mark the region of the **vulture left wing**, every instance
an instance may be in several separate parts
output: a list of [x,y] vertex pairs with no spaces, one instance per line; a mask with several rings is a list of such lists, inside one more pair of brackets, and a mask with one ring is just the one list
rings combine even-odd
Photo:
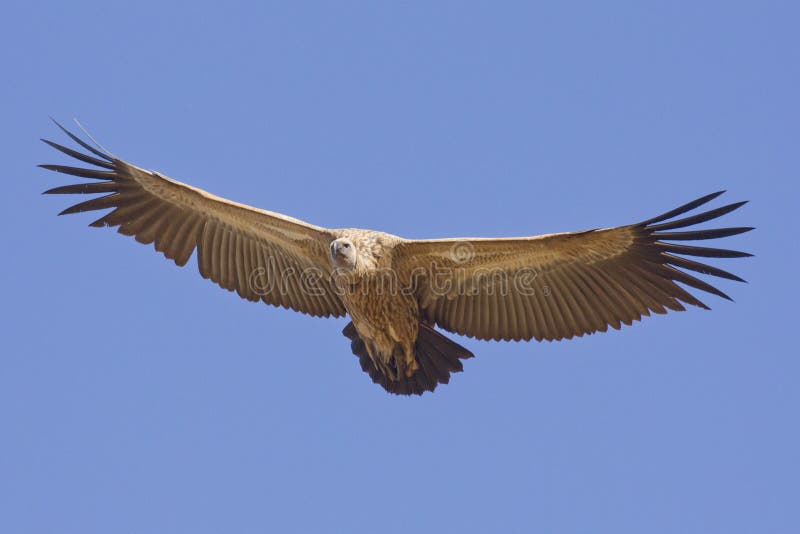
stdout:
[[717,218],[740,207],[743,201],[677,220],[671,220],[719,196],[720,192],[703,197],[657,217],[633,225],[580,232],[544,235],[530,238],[410,240],[399,243],[395,249],[395,268],[402,279],[408,280],[419,301],[423,318],[451,332],[487,340],[557,340],[606,330],[609,325],[617,329],[653,312],[663,314],[668,310],[684,310],[682,303],[707,308],[705,304],[675,282],[729,299],[722,291],[684,271],[688,270],[738,281],[744,281],[731,273],[684,257],[689,256],[728,258],[750,256],[743,252],[681,244],[686,241],[715,239],[742,233],[753,229],[745,227],[704,230],[672,231]]
[[87,168],[58,165],[40,165],[46,169],[95,180],[51,189],[45,192],[51,194],[104,194],[67,208],[61,214],[108,209],[112,210],[89,225],[96,227],[119,227],[118,232],[145,244],[154,243],[155,249],[180,266],[185,265],[195,250],[201,275],[248,300],[284,307],[315,316],[343,316],[346,312],[331,281],[328,254],[329,243],[338,237],[334,231],[312,225],[284,215],[254,208],[227,200],[120,160],[92,147],[59,125],[66,134],[91,154],[84,153],[44,140],[47,144],[72,157],[98,168]]

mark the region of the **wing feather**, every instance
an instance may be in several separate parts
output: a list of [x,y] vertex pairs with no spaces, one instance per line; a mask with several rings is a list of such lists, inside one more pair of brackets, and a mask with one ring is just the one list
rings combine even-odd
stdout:
[[[708,307],[683,286],[730,299],[723,291],[685,271],[742,282],[740,277],[725,270],[686,257],[736,258],[750,256],[747,252],[669,242],[717,239],[747,232],[752,227],[738,227],[711,229],[686,229],[691,226],[719,218],[743,206],[746,202],[738,202],[692,215],[688,213],[722,195],[717,191],[640,223],[613,228],[521,238],[485,239],[480,238],[401,241],[394,250],[394,266],[403,277],[413,280],[423,317],[446,330],[482,339],[507,340],[551,340],[566,339],[631,324],[652,313],[662,314],[685,309],[682,303],[703,308]],[[466,261],[458,251],[469,251]],[[411,272],[428,274],[410,278]]]
[[[199,274],[246,299],[289,308],[315,316],[344,316],[345,310],[328,275],[327,245],[338,236],[334,231],[315,226],[283,215],[232,202],[150,171],[137,167],[94,148],[58,124],[69,137],[92,155],[45,140],[48,145],[73,158],[101,169],[56,165],[40,165],[45,169],[96,181],[57,187],[47,190],[46,194],[103,194],[67,208],[61,214],[112,209],[89,225],[96,227],[111,226],[145,244],[153,243],[155,249],[180,266],[185,265],[197,249]],[[319,276],[303,276],[311,269]]]

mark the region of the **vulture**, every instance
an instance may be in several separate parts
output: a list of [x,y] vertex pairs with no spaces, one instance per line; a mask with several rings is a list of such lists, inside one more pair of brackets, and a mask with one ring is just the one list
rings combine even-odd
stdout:
[[363,369],[373,381],[392,394],[419,395],[449,381],[451,373],[463,371],[462,362],[474,354],[440,332],[444,331],[482,340],[562,340],[628,325],[648,315],[685,310],[684,305],[710,309],[690,291],[697,290],[731,300],[725,293],[686,271],[743,282],[738,276],[691,258],[731,258],[751,256],[744,252],[686,243],[716,239],[752,231],[751,227],[690,229],[695,225],[720,217],[744,205],[744,201],[689,214],[724,193],[715,192],[647,220],[624,226],[517,238],[406,239],[379,231],[352,228],[331,230],[281,214],[233,202],[129,163],[84,140],[55,123],[82,151],[42,139],[46,144],[88,166],[40,165],[45,169],[89,180],[48,190],[47,194],[100,194],[65,209],[61,214],[110,209],[89,226],[116,227],[118,232],[150,245],[181,267],[196,253],[200,275],[248,300],[286,308],[317,317],[350,317],[343,331]]

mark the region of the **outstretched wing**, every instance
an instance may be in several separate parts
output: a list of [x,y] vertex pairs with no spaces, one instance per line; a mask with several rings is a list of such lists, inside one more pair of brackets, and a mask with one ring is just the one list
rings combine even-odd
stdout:
[[58,165],[40,165],[45,169],[96,180],[53,188],[45,192],[49,194],[100,194],[104,195],[73,205],[60,213],[65,214],[107,209],[112,210],[89,225],[96,227],[119,227],[118,232],[145,244],[154,243],[155,249],[182,267],[196,249],[200,274],[228,290],[235,290],[242,298],[288,308],[315,316],[344,316],[345,310],[331,282],[329,272],[328,245],[337,235],[332,231],[279,214],[232,202],[150,171],[139,168],[96,149],[58,125],[70,138],[92,154],[83,153],[46,140],[47,144],[72,157],[97,168],[87,168]]
[[531,238],[411,240],[397,244],[395,267],[404,279],[410,280],[424,318],[449,331],[481,339],[506,340],[557,340],[606,330],[609,325],[617,329],[653,312],[663,314],[668,310],[685,310],[681,302],[708,309],[706,305],[675,282],[729,299],[723,292],[683,270],[688,270],[738,281],[743,279],[723,270],[683,257],[688,256],[727,258],[751,256],[744,252],[673,243],[720,238],[750,231],[751,227],[673,231],[717,218],[736,209],[746,202],[740,202],[677,220],[671,220],[716,198],[719,192],[701,198],[652,219],[628,226],[579,232],[544,235]]

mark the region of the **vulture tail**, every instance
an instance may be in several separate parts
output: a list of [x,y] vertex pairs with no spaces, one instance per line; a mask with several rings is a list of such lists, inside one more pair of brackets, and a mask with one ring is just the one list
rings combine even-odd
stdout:
[[406,377],[401,374],[396,380],[386,374],[374,364],[363,341],[359,336],[351,321],[342,332],[351,342],[351,349],[354,355],[358,356],[362,370],[367,373],[374,382],[380,385],[388,392],[400,395],[422,394],[427,391],[434,391],[439,383],[449,383],[451,373],[460,372],[464,369],[460,360],[473,357],[471,352],[424,323],[420,323],[418,338],[416,342],[416,359],[420,368],[410,377]]

